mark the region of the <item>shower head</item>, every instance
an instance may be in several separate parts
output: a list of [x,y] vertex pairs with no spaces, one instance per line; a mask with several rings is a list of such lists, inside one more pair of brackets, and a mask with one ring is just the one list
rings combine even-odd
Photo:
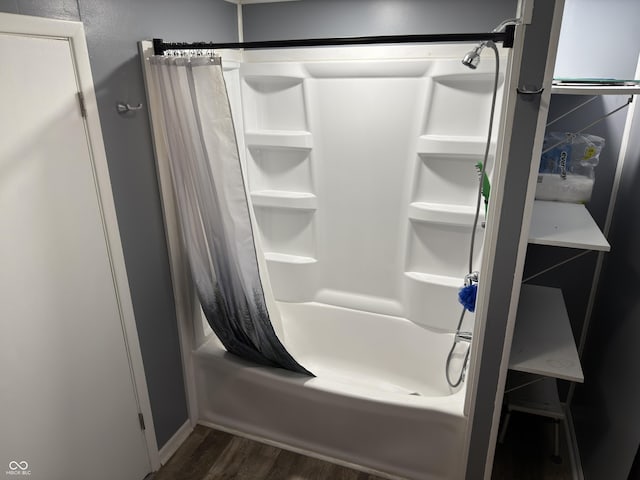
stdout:
[[[480,61],[480,55],[482,51],[487,44],[487,41],[481,43],[473,49],[466,54],[462,60],[462,64],[474,70],[476,69]],[[506,25],[517,25],[520,19],[514,18],[502,21],[497,27],[492,30],[493,33],[500,32],[505,29]]]
[[467,53],[462,60],[462,64],[474,70],[476,69],[480,61],[480,54],[485,45],[485,41]]

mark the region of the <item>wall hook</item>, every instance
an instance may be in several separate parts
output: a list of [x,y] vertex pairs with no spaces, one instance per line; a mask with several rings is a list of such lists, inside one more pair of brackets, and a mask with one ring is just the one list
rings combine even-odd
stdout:
[[142,109],[142,105],[141,103],[137,105],[133,106],[127,103],[122,102],[118,102],[116,106],[117,112],[123,114],[132,111],[137,111]]

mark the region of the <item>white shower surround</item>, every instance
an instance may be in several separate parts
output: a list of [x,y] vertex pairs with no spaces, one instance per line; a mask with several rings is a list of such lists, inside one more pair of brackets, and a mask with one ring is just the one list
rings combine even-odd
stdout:
[[[445,381],[444,368],[460,312],[456,294],[466,272],[477,184],[474,162],[483,160],[493,79],[494,59],[488,58],[473,72],[460,64],[468,45],[433,45],[425,46],[362,47],[244,52],[243,61],[226,72],[259,238],[267,268],[281,323],[275,327],[291,354],[318,377],[305,380],[282,371],[252,366],[227,354],[204,326],[195,358],[199,420],[306,452],[404,478],[449,479],[462,475],[461,455],[467,423],[464,408],[466,384],[453,391]],[[480,268],[483,231],[479,228],[473,267]],[[490,155],[489,174],[493,171],[497,128]],[[460,371],[461,355],[455,357],[451,371]],[[473,314],[468,314],[464,326],[473,330]]]
[[[425,46],[353,47],[243,52],[241,63],[228,62],[225,73],[257,225],[259,251],[263,251],[267,266],[266,295],[270,296],[270,283],[281,315],[275,327],[287,348],[300,363],[318,375],[310,380],[282,370],[251,365],[225,352],[201,317],[180,327],[189,387],[192,420],[236,432],[299,451],[399,478],[420,479],[458,479],[464,471],[464,447],[468,418],[465,414],[466,382],[454,391],[447,385],[443,370],[461,309],[455,298],[466,269],[477,182],[473,164],[482,158],[486,139],[494,63],[486,57],[475,72],[459,63],[469,45],[429,45]],[[474,268],[480,268],[483,231],[479,229]],[[190,294],[188,288],[177,293],[179,308],[190,310],[182,303]],[[165,214],[171,217],[173,206],[164,187]],[[494,171],[497,127],[488,172]],[[473,315],[466,315],[465,328],[473,329]],[[457,355],[451,370],[458,371],[462,359]],[[501,92],[494,126],[499,126]],[[169,232],[170,242],[175,245],[175,232]]]

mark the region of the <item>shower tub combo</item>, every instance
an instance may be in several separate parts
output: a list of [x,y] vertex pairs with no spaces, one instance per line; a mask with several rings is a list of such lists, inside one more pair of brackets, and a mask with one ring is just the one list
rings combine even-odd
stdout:
[[[475,163],[483,159],[494,78],[492,58],[470,71],[460,61],[469,47],[464,45],[362,47],[268,51],[222,52],[227,83],[259,248],[268,272],[264,295],[272,295],[281,317],[274,327],[290,354],[316,377],[306,377],[280,369],[257,366],[226,352],[198,311],[181,250],[170,183],[161,145],[156,144],[171,255],[192,420],[298,451],[388,476],[413,479],[450,479],[462,476],[469,396],[465,382],[452,389],[445,379],[445,366],[460,314],[457,292],[466,274],[478,181]],[[474,268],[481,268],[483,232],[478,225]],[[494,170],[497,138],[494,134],[488,168],[489,177]],[[462,368],[462,354],[456,354],[450,367],[455,376]],[[466,315],[464,330],[473,331],[473,314]],[[154,91],[148,90],[153,119]]]

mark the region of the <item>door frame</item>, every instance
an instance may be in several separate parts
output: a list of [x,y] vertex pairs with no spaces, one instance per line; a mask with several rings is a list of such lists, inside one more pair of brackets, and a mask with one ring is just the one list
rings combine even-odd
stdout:
[[145,427],[143,431],[147,448],[149,462],[153,472],[161,467],[159,457],[151,408],[133,308],[110,180],[93,80],[91,72],[84,28],[81,22],[60,20],[14,14],[0,13],[0,33],[68,40],[74,65],[78,92],[82,94],[86,113],[84,117],[85,131],[96,188],[105,238],[119,311],[122,330],[130,368],[131,377],[139,413],[143,415]]

